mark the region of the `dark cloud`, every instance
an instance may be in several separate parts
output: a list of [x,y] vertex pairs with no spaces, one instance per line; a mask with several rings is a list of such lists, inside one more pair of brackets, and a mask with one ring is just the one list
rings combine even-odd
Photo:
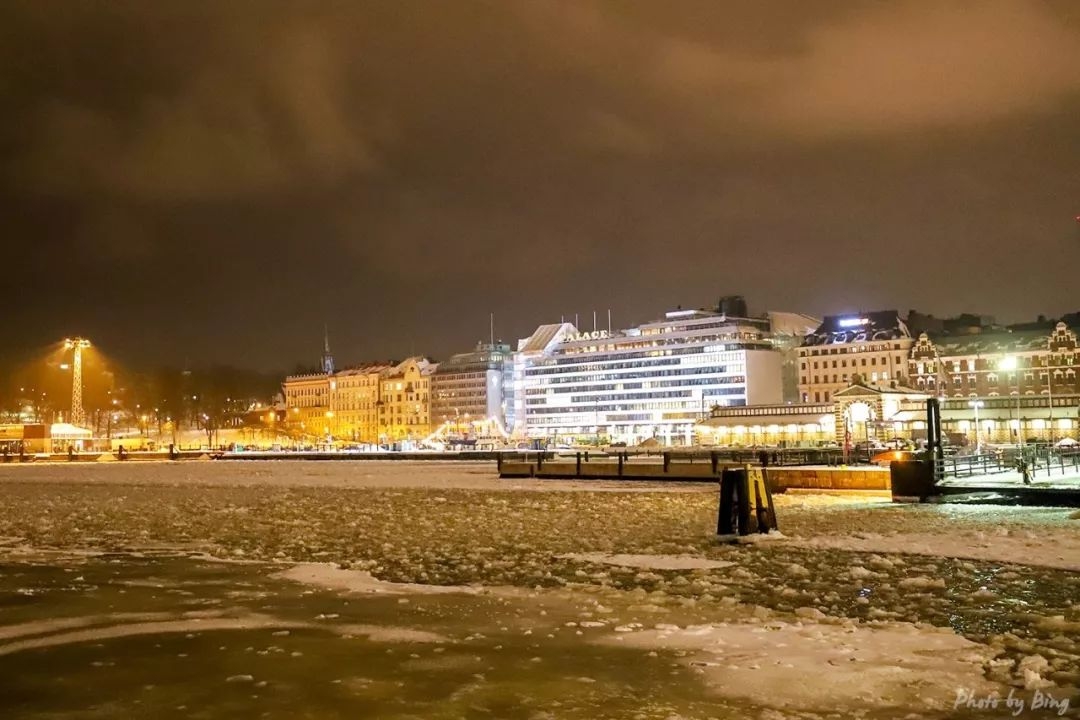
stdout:
[[1072,285],[1080,235],[1072,218],[1080,212],[1080,140],[1073,129],[1080,106],[1080,8],[1070,2],[714,2],[331,2],[63,2],[18,0],[0,8],[0,87],[7,111],[0,118],[0,196],[5,212],[5,257],[18,315],[12,343],[29,345],[77,330],[139,360],[248,361],[261,367],[285,366],[317,352],[324,320],[349,359],[450,352],[483,337],[492,310],[508,338],[527,333],[535,323],[612,307],[617,324],[649,319],[670,305],[705,304],[721,293],[742,292],[755,307],[827,312],[861,305],[995,313],[1007,319],[1074,309]]

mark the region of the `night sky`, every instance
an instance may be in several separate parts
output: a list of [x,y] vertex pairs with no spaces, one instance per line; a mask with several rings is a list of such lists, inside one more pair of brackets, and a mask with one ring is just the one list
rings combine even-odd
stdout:
[[323,2],[6,0],[0,7],[0,181],[4,326],[0,354],[23,352],[79,332],[109,353],[133,363],[228,363],[269,370],[318,361],[325,321],[338,359],[347,363],[419,353],[442,357],[488,338],[488,312],[495,312],[499,336],[516,340],[541,323],[580,313],[583,327],[610,308],[617,327],[656,318],[666,309],[712,304],[722,294],[744,294],[754,311],[837,312],[859,308],[988,313],[1008,322],[1080,309],[1076,288],[1080,254],[1080,2],[843,2],[679,0],[672,2],[349,1]]

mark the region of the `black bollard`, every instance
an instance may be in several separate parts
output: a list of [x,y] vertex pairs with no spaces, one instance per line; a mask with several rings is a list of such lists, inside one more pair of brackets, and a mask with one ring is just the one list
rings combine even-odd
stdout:
[[739,518],[740,491],[745,483],[745,470],[734,468],[725,468],[721,476],[719,505],[717,527],[717,534],[721,536],[728,536],[735,535],[740,527]]
[[671,459],[671,454],[669,451],[665,451],[662,456],[663,458],[663,471],[666,475],[669,471]]
[[576,454],[576,465],[575,474],[579,477],[581,474],[582,455],[579,451]]
[[743,536],[756,532],[767,533],[777,529],[776,517],[767,478],[767,470],[748,467],[741,468],[725,468],[721,476],[720,497],[717,526],[717,535],[728,536],[736,535]]
[[625,458],[625,453],[618,453],[618,476],[622,478]]
[[718,454],[715,450],[710,452],[711,470],[712,474],[716,475],[718,468]]

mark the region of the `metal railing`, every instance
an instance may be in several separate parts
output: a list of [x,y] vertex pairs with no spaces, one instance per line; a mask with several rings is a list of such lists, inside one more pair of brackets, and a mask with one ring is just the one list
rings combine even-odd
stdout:
[[1033,480],[1040,477],[1051,478],[1057,476],[1080,475],[1080,449],[1060,448],[1044,444],[1032,444],[1018,447],[1011,447],[978,454],[946,456],[936,463],[935,472],[937,480],[1015,473],[1022,473],[1026,470],[1029,478]]

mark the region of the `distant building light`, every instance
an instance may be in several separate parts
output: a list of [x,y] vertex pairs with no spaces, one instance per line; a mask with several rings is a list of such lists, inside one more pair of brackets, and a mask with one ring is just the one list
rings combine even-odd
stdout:
[[869,320],[866,318],[843,318],[838,321],[838,326],[844,328],[848,328],[861,326],[869,324]]

